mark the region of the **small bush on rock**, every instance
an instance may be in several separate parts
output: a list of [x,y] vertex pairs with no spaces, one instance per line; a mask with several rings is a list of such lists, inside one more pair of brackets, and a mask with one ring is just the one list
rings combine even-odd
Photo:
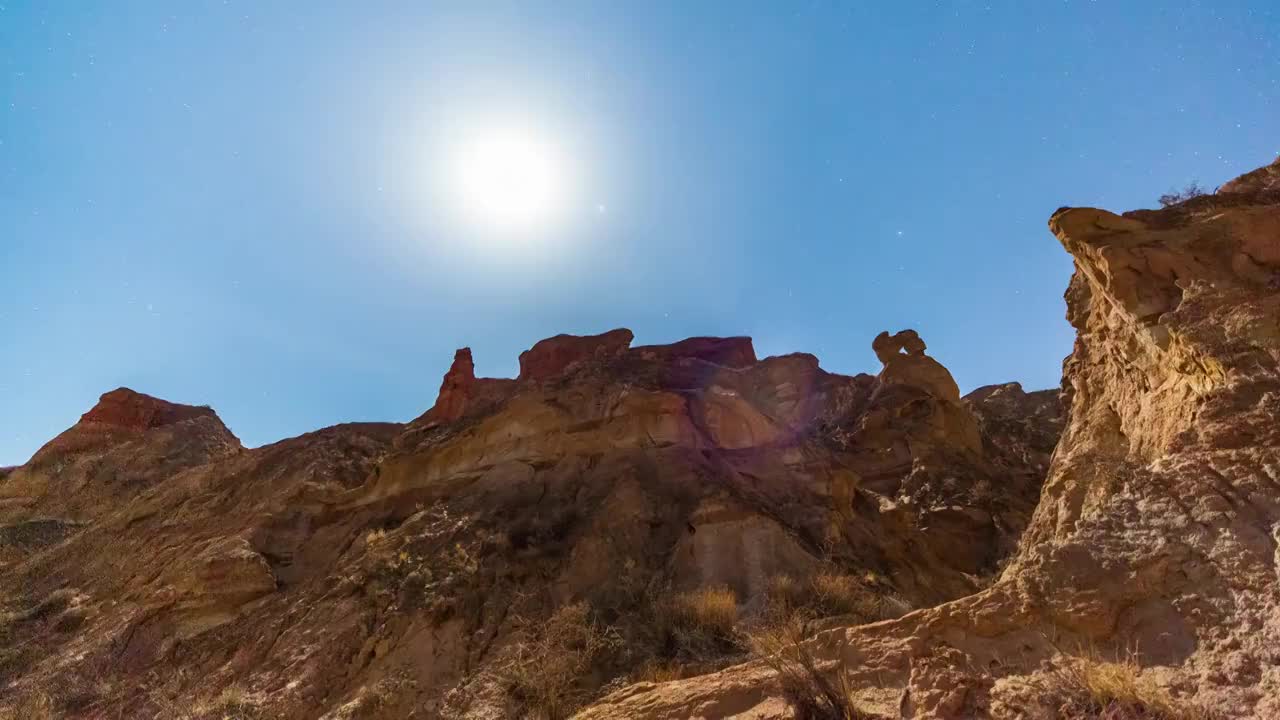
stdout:
[[752,649],[776,672],[783,697],[791,707],[795,720],[878,720],[879,717],[860,708],[846,674],[839,668],[829,671],[822,669],[804,641],[810,634],[810,627],[798,616],[793,617],[758,630],[751,638]]
[[672,607],[674,620],[677,624],[686,628],[697,629],[713,635],[730,636],[738,619],[738,607],[736,597],[733,591],[725,587],[713,587],[700,589],[677,595],[673,598]]
[[39,692],[34,692],[20,697],[14,704],[7,708],[0,708],[0,720],[53,720],[58,717],[55,713],[54,703],[51,697],[47,694]]
[[1060,702],[1059,712],[1064,717],[1104,720],[1210,720],[1209,712],[1177,702],[1148,676],[1143,674],[1135,661],[1110,662],[1091,657],[1079,659],[1049,675],[1042,683],[1043,692]]
[[869,585],[868,577],[860,577],[828,569],[815,574],[807,581],[803,582],[786,575],[775,576],[770,582],[767,592],[770,614],[776,618],[797,615],[812,618],[848,616],[856,623],[872,622],[900,613]]
[[500,672],[513,699],[520,708],[520,716],[543,720],[559,720],[567,717],[587,698],[583,678],[589,674],[596,659],[618,643],[615,633],[594,621],[587,603],[580,603],[560,607],[542,626],[527,628],[530,638],[513,646],[511,658]]
[[1196,182],[1192,182],[1180,191],[1176,190],[1164,194],[1159,197],[1159,202],[1162,207],[1169,207],[1180,204],[1194,198],[1203,196],[1209,194],[1206,190],[1200,186]]

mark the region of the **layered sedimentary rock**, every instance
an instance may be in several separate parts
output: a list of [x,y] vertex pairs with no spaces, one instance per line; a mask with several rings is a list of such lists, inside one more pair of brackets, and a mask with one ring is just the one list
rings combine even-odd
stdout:
[[[63,717],[225,717],[230,711],[275,718],[521,717],[539,701],[529,686],[568,671],[556,712],[593,698],[581,718],[787,718],[793,716],[774,669],[729,637],[679,625],[680,599],[714,590],[745,623],[832,586],[857,601],[814,606],[816,634],[802,643],[825,673],[842,675],[863,708],[884,718],[1004,718],[1111,717],[1073,711],[1062,695],[1061,672],[1085,655],[1125,659],[1174,702],[1234,719],[1280,716],[1280,162],[1168,209],[1117,214],[1085,207],[1056,211],[1049,226],[1076,264],[1065,302],[1077,339],[1058,391],[1026,392],[1015,383],[980,388],[964,397],[915,332],[882,333],[870,345],[883,367],[876,376],[831,374],[805,353],[758,359],[749,338],[693,338],[669,345],[632,347],[630,331],[544,339],[522,355],[517,379],[477,378],[469,349],[459,350],[431,409],[409,424],[341,425],[253,450],[243,448],[212,411],[116,390],[23,466],[0,475],[0,709],[44,692]],[[566,666],[564,657],[583,651],[596,630],[590,661]],[[552,643],[567,617],[578,624],[566,643]]]
[[[12,652],[0,660],[0,702],[58,688],[90,688],[81,693],[53,692],[60,711],[69,717],[162,716],[178,707],[196,717],[221,717],[217,698],[229,686],[261,717],[516,717],[524,713],[509,670],[562,607],[586,607],[589,617],[621,640],[574,677],[574,697],[585,698],[607,682],[623,683],[658,662],[680,674],[702,673],[745,658],[746,647],[725,636],[699,643],[655,630],[672,597],[708,589],[730,592],[744,620],[768,611],[780,582],[801,588],[814,577],[836,578],[883,617],[966,595],[988,584],[1031,516],[1042,479],[1036,467],[1057,414],[1056,394],[1004,403],[962,400],[949,374],[910,331],[896,335],[904,351],[884,352],[881,375],[840,376],[803,353],[758,360],[749,338],[694,338],[669,345],[631,347],[629,330],[551,338],[522,353],[519,379],[476,378],[470,349],[458,350],[433,407],[412,423],[341,425],[257,449],[244,450],[210,409],[174,405],[119,389],[0,484],[8,529],[27,523],[59,523],[43,542],[16,547],[20,532],[0,533],[7,560],[0,583],[15,621],[3,629]],[[1033,444],[983,431],[1023,421]],[[827,609],[850,623],[861,608]]]
[[[1088,655],[1122,659],[1141,668],[1141,682],[1160,688],[1191,717],[1280,718],[1280,307],[1280,166],[1279,162],[1226,184],[1216,193],[1161,210],[1116,214],[1092,208],[1062,208],[1051,217],[1049,226],[1076,263],[1066,297],[1069,320],[1079,333],[1062,383],[1070,411],[1037,509],[1014,557],[993,586],[971,596],[880,624],[829,630],[806,642],[828,671],[843,674],[867,707],[891,718],[1082,718],[1064,707],[1058,671]],[[629,687],[596,704],[583,718],[786,717],[776,676],[765,663],[751,663],[694,679]],[[982,424],[989,443],[1025,437],[1017,450],[1031,466],[1040,462],[1049,443],[1040,427],[1020,431],[1026,412],[1006,413],[1024,400],[1007,385],[975,392],[969,406],[990,409]]]
[[186,468],[236,455],[243,447],[211,409],[171,403],[123,388],[106,393],[75,425],[42,447],[25,465],[10,469],[0,481],[0,537],[10,541],[0,543],[0,564],[13,563],[34,551],[59,541],[87,523],[118,510],[120,506],[168,481]]

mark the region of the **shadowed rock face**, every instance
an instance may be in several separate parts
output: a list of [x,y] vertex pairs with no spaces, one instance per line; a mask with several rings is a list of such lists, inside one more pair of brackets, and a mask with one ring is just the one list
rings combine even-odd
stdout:
[[559,606],[582,601],[626,641],[579,680],[584,692],[661,660],[700,673],[741,658],[741,648],[690,649],[654,632],[657,608],[676,593],[720,586],[733,592],[745,617],[770,607],[772,587],[784,576],[801,587],[820,573],[851,578],[890,615],[973,593],[988,583],[1031,516],[1042,478],[1036,473],[1057,414],[1056,393],[962,401],[949,374],[908,330],[879,377],[828,374],[810,354],[757,359],[749,338],[693,338],[669,345],[632,347],[630,331],[550,338],[522,353],[518,379],[476,378],[470,349],[459,349],[432,408],[410,424],[342,425],[245,451],[209,409],[175,405],[125,390],[115,391],[0,485],[7,526],[0,528],[4,599],[14,609],[37,607],[53,596],[68,606],[9,628],[12,641],[29,650],[21,669],[0,675],[8,697],[44,687],[111,686],[111,694],[58,700],[70,717],[163,716],[174,703],[189,708],[235,683],[267,717],[437,717],[454,710],[475,717],[518,716],[498,673]]
[[575,364],[619,355],[629,346],[634,334],[628,329],[617,329],[600,335],[590,336],[559,335],[539,342],[519,356],[520,380],[544,380],[560,374]]
[[[105,393],[97,404],[82,416],[79,422],[43,446],[25,465],[12,469],[0,484],[0,526],[37,519],[77,524],[116,510],[120,504],[172,477],[181,470],[234,455],[242,450],[241,444],[210,408],[171,403],[124,388]],[[10,555],[0,548],[0,558]]]
[[133,430],[145,430],[201,417],[216,417],[214,411],[207,407],[197,407],[172,403],[124,388],[119,388],[101,396],[99,403],[81,417],[81,423],[100,423]]
[[[1090,208],[1062,208],[1049,220],[1050,228],[1075,261],[1075,273],[1066,292],[1067,317],[1078,332],[1074,349],[1063,368],[1067,417],[1032,521],[997,583],[979,593],[877,625],[831,629],[806,643],[825,668],[844,674],[869,709],[902,718],[1064,718],[1052,673],[1081,653],[1131,659],[1181,704],[1231,718],[1280,718],[1280,551],[1280,201],[1280,161],[1225,184],[1218,192],[1168,209],[1117,214]],[[731,717],[787,718],[773,672],[759,662],[658,686],[636,685],[597,702],[582,718],[672,718],[688,716],[690,708],[732,708]],[[965,400],[980,419],[987,452],[1022,457],[1021,467],[1039,467],[1047,457],[1058,420],[1046,422],[1030,396],[1009,385],[978,389]]]

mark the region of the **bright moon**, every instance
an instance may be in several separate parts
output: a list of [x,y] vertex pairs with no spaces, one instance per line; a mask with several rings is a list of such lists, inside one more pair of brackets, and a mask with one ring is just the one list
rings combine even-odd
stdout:
[[567,211],[568,170],[562,148],[552,138],[522,128],[491,128],[471,133],[460,140],[454,158],[451,183],[455,185],[461,210],[467,225],[478,230],[500,233],[504,235],[540,233],[553,229]]

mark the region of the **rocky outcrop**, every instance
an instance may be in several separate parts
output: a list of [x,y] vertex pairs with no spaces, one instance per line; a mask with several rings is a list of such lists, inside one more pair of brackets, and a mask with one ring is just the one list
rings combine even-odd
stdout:
[[1028,393],[1016,382],[977,388],[962,399],[978,420],[979,428],[989,454],[1004,464],[1008,472],[1026,471],[1033,477],[1044,477],[1048,470],[1052,454],[1062,433],[1066,418],[1059,391],[1055,389]]
[[[116,393],[0,482],[6,653],[0,659],[0,706],[33,690],[93,686],[92,698],[58,692],[59,710],[69,717],[162,716],[180,702],[206,709],[221,689],[235,685],[259,715],[279,718],[521,717],[541,679],[567,672],[563,709],[607,688],[579,718],[790,718],[792,714],[771,664],[750,658],[736,631],[686,619],[703,592],[732,599],[717,611],[747,627],[790,603],[805,604],[817,632],[800,645],[826,673],[841,674],[863,708],[882,717],[921,719],[1107,717],[1111,709],[1072,710],[1055,681],[1084,655],[1125,659],[1175,703],[1229,718],[1280,717],[1280,235],[1279,164],[1172,207],[1119,215],[1092,208],[1060,209],[1049,226],[1076,264],[1065,302],[1077,338],[1059,390],[1027,392],[1015,383],[982,387],[964,397],[915,331],[880,334],[871,344],[883,367],[878,376],[830,374],[805,353],[758,359],[748,338],[702,338],[632,349],[630,331],[550,338],[523,353],[517,379],[476,378],[470,351],[458,351],[433,408],[413,423],[338,426],[255,450],[243,450],[212,412]],[[564,645],[551,633],[575,607],[579,624]]]
[[[1065,429],[1054,451],[1038,508],[1011,561],[992,588],[880,624],[827,630],[804,644],[825,669],[844,676],[866,707],[887,716],[909,718],[1077,718],[1062,704],[1053,679],[1082,655],[1120,658],[1140,666],[1141,682],[1159,687],[1190,713],[1236,718],[1280,718],[1280,582],[1277,528],[1280,524],[1280,203],[1274,165],[1224,185],[1220,192],[1165,209],[1117,215],[1092,208],[1061,209],[1050,220],[1050,228],[1074,259],[1076,270],[1066,294],[1068,318],[1079,334],[1064,370]],[[580,717],[674,718],[714,716],[783,718],[775,676],[766,665],[756,662],[701,677],[657,685],[637,685],[604,699]],[[981,417],[987,447],[1037,463],[1048,446],[1039,429],[1021,430],[1021,405],[1039,416],[1056,414],[1007,386],[978,390],[967,401]],[[1002,428],[1024,440],[1011,452],[992,437]]]
[[573,365],[594,359],[605,359],[619,355],[626,351],[634,337],[632,331],[625,329],[616,329],[599,335],[587,336],[560,335],[540,341],[519,356],[520,380],[540,381],[549,379],[561,374]]
[[470,347],[457,350],[451,366],[444,377],[434,406],[410,425],[417,427],[433,427],[440,424],[454,422],[467,416],[484,412],[506,399],[515,385],[514,381],[494,378],[476,378]]
[[132,430],[146,430],[201,417],[217,417],[211,408],[176,404],[133,391],[127,388],[119,388],[102,395],[98,403],[81,417],[80,423],[99,423]]
[[[550,338],[523,353],[518,379],[476,378],[470,349],[458,350],[433,407],[409,425],[343,425],[253,450],[243,450],[212,412],[118,390],[0,487],[41,477],[43,503],[12,508],[13,517],[40,524],[55,509],[67,527],[24,526],[7,534],[16,550],[0,581],[14,606],[34,606],[71,589],[84,622],[72,632],[58,631],[55,620],[23,625],[14,637],[32,652],[27,669],[0,679],[10,696],[98,676],[116,690],[67,714],[91,717],[117,711],[150,718],[181,702],[198,703],[233,682],[255,698],[263,716],[286,718],[347,717],[519,716],[523,712],[502,679],[563,607],[583,605],[621,641],[574,680],[582,693],[658,664],[695,674],[743,659],[743,641],[670,625],[675,597],[715,589],[730,591],[742,623],[755,622],[776,607],[780,587],[792,588],[789,602],[815,602],[806,588],[823,581],[846,595],[843,603],[814,606],[825,615],[883,617],[972,593],[989,582],[1031,515],[1041,479],[1016,450],[1019,440],[984,436],[984,409],[961,402],[947,371],[928,356],[915,333],[899,333],[909,352],[888,359],[881,377],[829,374],[811,354],[757,359],[749,338],[693,338],[669,345],[630,347],[631,332],[620,330],[597,336]],[[58,488],[96,499],[81,508]]]
[[919,387],[942,399],[954,402],[961,398],[958,387],[947,369],[925,353],[926,346],[914,330],[905,330],[893,335],[883,332],[874,339],[872,347],[883,366],[880,376],[881,382],[887,385],[903,384]]
[[[6,527],[23,537],[61,537],[85,522],[118,509],[118,504],[164,481],[183,470],[235,455],[244,448],[210,408],[176,404],[122,388],[104,394],[96,405],[82,416],[80,421],[43,446],[26,464],[12,470],[0,485],[0,535]],[[44,528],[59,527],[59,532],[30,534],[21,529],[34,521]],[[14,558],[16,546],[0,544],[0,560]]]
[[639,346],[630,350],[634,354],[638,354],[642,359],[650,361],[659,360],[667,363],[685,361],[701,361],[733,368],[744,368],[755,364],[757,360],[751,338],[747,337],[718,338],[714,337],[693,337],[668,345]]

